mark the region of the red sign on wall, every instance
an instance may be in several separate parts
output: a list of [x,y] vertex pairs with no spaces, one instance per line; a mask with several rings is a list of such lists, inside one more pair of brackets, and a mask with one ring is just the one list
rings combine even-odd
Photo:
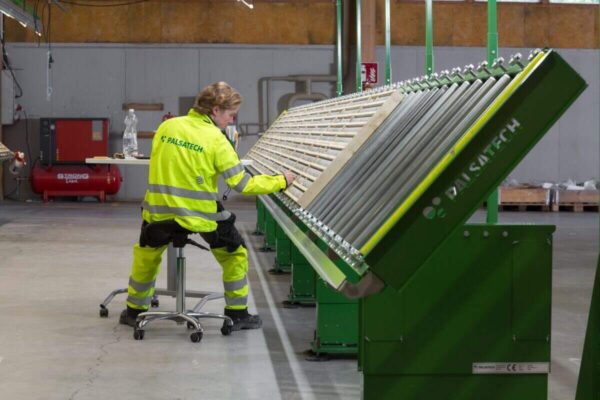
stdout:
[[378,63],[363,62],[361,66],[361,79],[364,84],[371,84],[373,85],[378,83]]

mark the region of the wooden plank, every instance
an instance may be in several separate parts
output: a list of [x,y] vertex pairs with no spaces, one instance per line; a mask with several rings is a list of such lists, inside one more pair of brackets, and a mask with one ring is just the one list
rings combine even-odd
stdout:
[[[278,135],[276,134],[265,138],[265,140],[269,138],[274,138],[282,140],[288,142],[303,144],[329,149],[344,150],[345,146],[336,142],[331,142],[322,140],[304,139],[289,138],[283,135]],[[256,147],[261,147],[260,145]]]
[[271,147],[278,147],[289,151],[308,155],[317,159],[323,159],[328,161],[332,161],[336,158],[329,155],[308,150],[304,149],[300,147],[296,148],[284,145],[277,142],[269,141],[268,142]]
[[581,190],[577,191],[565,190],[557,190],[555,197],[555,202],[560,206],[567,204],[598,204],[600,200],[599,190]]
[[500,195],[499,203],[502,205],[549,205],[550,201],[550,194],[549,189],[546,189],[534,187],[500,187],[499,195]]
[[350,118],[368,118],[372,116],[377,110],[371,110],[369,111],[356,112],[348,113],[337,114],[329,113],[324,114],[322,113],[315,113],[313,117],[306,117],[300,116],[293,118],[288,119],[287,122],[297,122],[302,123],[308,121],[326,121],[343,119]]
[[137,138],[140,139],[151,139],[154,137],[155,133],[154,131],[138,131],[137,134]]
[[[281,114],[251,149],[248,154],[248,158],[253,159],[269,169],[276,171],[288,169],[296,173],[298,178],[286,193],[295,200],[301,199],[319,177],[327,172],[336,159],[354,142],[357,147],[353,152],[361,145],[400,101],[402,96],[398,89],[388,89],[380,91],[362,93],[326,100],[308,105],[296,107]],[[395,102],[389,103],[391,97],[395,97]],[[356,139],[361,132],[364,137]],[[381,118],[384,107],[385,112]]]
[[309,110],[326,108],[332,104],[330,103],[335,103],[337,110],[345,108],[353,103],[360,104],[364,102],[366,97],[368,101],[367,104],[379,98],[387,98],[391,93],[397,89],[390,89],[392,90],[381,91],[365,92],[360,94],[350,95],[346,98],[339,100],[335,98],[316,103],[312,103],[292,108],[286,112],[289,114],[301,113]]
[[123,103],[122,106],[122,110],[126,111],[130,109],[134,109],[136,111],[161,111],[165,108],[164,107],[163,103],[137,103],[134,102],[130,103]]
[[272,135],[268,135],[272,138],[274,134],[279,133],[294,135],[311,136],[316,136],[320,137],[325,136],[329,136],[341,138],[352,138],[357,135],[355,130],[347,131],[311,131],[296,129],[285,129],[277,128],[272,130]]
[[388,99],[385,103],[359,131],[353,139],[323,173],[317,179],[308,189],[298,201],[299,205],[307,209],[310,204],[321,191],[337,174],[360,148],[371,136],[385,119],[400,103],[405,96],[396,90]]
[[572,204],[552,204],[552,210],[555,211],[582,212],[587,211],[594,212],[598,212],[599,206],[598,204],[590,203],[576,203]]
[[[366,110],[375,109],[381,106],[386,102],[387,98],[382,100],[372,100],[365,104],[364,101],[358,102],[354,105],[350,105],[340,106],[328,108],[324,106],[320,108],[315,109],[311,111],[306,111],[300,114],[306,116],[319,115],[325,112],[329,115],[335,114],[339,111]],[[295,113],[292,111],[290,111],[290,115],[294,116],[301,113]]]

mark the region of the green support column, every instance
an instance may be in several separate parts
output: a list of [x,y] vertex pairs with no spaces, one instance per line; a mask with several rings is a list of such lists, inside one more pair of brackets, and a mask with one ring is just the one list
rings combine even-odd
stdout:
[[[498,43],[497,20],[497,9],[496,0],[488,0],[488,14],[487,59],[488,64],[492,65],[494,61],[498,56]],[[487,210],[486,221],[490,224],[496,224],[498,221],[498,210],[499,198],[498,189],[496,188],[490,195],[487,200]]]
[[290,285],[290,291],[288,298],[287,304],[309,305],[314,305],[316,297],[315,291],[316,277],[316,272],[294,244],[290,244],[290,253],[292,268],[292,273]]
[[292,265],[291,254],[291,242],[285,233],[277,223],[275,226],[275,248],[276,252],[275,255],[274,268],[269,271],[269,272],[277,274],[283,273],[287,273],[291,272]]
[[328,286],[322,279],[318,278],[316,284],[316,296],[317,318],[314,340],[311,344],[311,349],[316,355],[325,354],[334,354],[357,355],[358,351],[358,300],[349,300],[343,295]]
[[341,96],[343,93],[343,84],[342,61],[342,4],[342,0],[336,0],[336,41],[337,49],[336,47],[337,69],[337,88],[336,92],[337,96]]
[[256,235],[260,235],[264,234],[265,230],[265,208],[263,204],[258,197],[256,197],[257,219],[256,226],[254,234]]
[[361,19],[361,0],[356,0],[356,92],[362,92],[362,50]]
[[425,75],[430,76],[433,72],[434,68],[433,45],[433,30],[432,13],[433,15],[432,6],[432,0],[426,0],[425,4],[426,6],[426,37],[425,41],[426,47],[426,51]]
[[276,241],[275,235],[276,231],[276,227],[277,223],[270,213],[265,209],[264,211],[265,215],[264,220],[265,220],[264,225],[264,244],[260,251],[272,251],[275,249]]
[[[550,364],[552,241],[554,226],[496,225],[472,224],[457,230],[430,257],[400,291],[389,286],[380,293],[360,299],[360,365],[364,380],[362,400],[435,399],[470,400],[476,399],[513,400],[547,399],[548,372]],[[517,373],[535,368],[537,373]],[[488,373],[498,368],[507,373]]]
[[385,84],[388,85],[391,83],[391,39],[390,16],[390,0],[385,0],[385,45],[386,49],[385,60]]
[[600,399],[600,258],[599,258],[592,298],[590,308],[584,346],[577,387],[576,400]]
[[496,0],[488,0],[488,16],[487,57],[487,62],[491,65],[498,56],[498,43],[497,20],[497,7]]

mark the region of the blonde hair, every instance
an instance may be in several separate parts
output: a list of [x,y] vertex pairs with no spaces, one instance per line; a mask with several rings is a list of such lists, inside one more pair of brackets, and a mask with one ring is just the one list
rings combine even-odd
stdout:
[[192,109],[201,114],[211,115],[213,107],[217,107],[222,110],[227,110],[232,109],[240,105],[242,101],[242,97],[238,92],[225,82],[217,82],[205,87],[197,96]]

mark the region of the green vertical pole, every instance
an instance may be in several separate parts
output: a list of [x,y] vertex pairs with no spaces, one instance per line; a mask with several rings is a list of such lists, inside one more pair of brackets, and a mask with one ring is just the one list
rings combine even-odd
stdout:
[[341,96],[343,92],[343,85],[342,62],[342,0],[336,0],[336,28],[337,60],[337,96]]
[[498,43],[497,20],[497,5],[496,0],[488,0],[488,21],[487,62],[491,65],[498,56]]
[[588,321],[577,386],[576,393],[576,400],[596,399],[600,399],[600,257],[598,264],[589,312]]
[[361,93],[362,89],[362,78],[361,74],[362,70],[362,47],[361,24],[361,0],[356,0],[356,91]]
[[432,11],[432,0],[425,0],[426,10],[426,36],[425,40],[426,48],[426,54],[425,73],[428,77],[433,73],[434,64],[433,51],[433,34]]
[[385,44],[386,48],[385,61],[385,84],[388,85],[391,83],[391,39],[390,16],[390,0],[385,0]]
[[[498,56],[498,43],[497,20],[497,7],[496,0],[488,0],[488,22],[487,61],[490,66]],[[496,224],[498,221],[498,210],[499,198],[498,189],[496,188],[490,195],[487,200],[487,212],[486,221],[490,224]]]
[[579,373],[575,400],[600,399],[600,255],[599,255],[590,307],[584,345]]

